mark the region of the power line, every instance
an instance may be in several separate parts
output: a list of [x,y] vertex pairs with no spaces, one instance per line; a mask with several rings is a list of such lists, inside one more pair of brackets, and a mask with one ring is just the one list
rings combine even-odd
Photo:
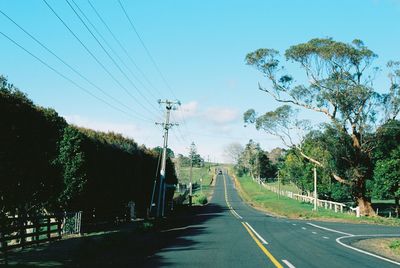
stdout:
[[[134,24],[131,18],[128,14],[121,1],[122,0],[118,0],[118,2],[121,8],[131,27],[135,33],[146,52],[152,63],[162,79],[167,87],[170,91],[174,97],[176,99],[177,99],[176,94],[175,96],[174,92],[169,84],[165,78],[165,77],[161,71],[146,45],[145,44],[139,33],[134,25]],[[188,129],[186,121],[184,116],[182,116],[182,120],[184,125],[186,129]]]
[[[104,47],[98,39],[87,25],[82,18],[68,0],[65,0],[69,6],[84,26],[91,35],[102,49],[117,68],[122,74],[130,83],[144,99],[149,105],[154,107],[153,105],[144,95],[137,87],[122,69],[119,65],[115,60]],[[132,98],[147,111],[150,113],[154,113],[150,110],[139,101],[124,87],[125,90],[128,95]]]
[[[143,87],[147,88],[144,84],[132,71],[127,65],[125,62],[119,55],[115,50],[109,43],[106,39],[100,32],[94,24],[88,17],[85,13],[74,0],[72,0],[73,3],[86,20],[91,26],[97,34],[105,44],[111,51],[118,59],[122,64],[129,72]],[[153,95],[151,91],[148,91],[152,96],[154,99],[158,99],[159,98],[154,95]],[[151,104],[154,108],[155,108],[153,104]]]
[[[85,88],[81,86],[74,81],[70,78],[60,72],[53,67],[51,66],[43,60],[38,57],[21,45],[4,33],[0,31],[0,34],[17,46],[44,65],[51,70],[83,91],[112,108],[130,117],[132,117],[132,115],[127,113],[123,110],[113,105],[99,97],[94,94]],[[144,119],[136,117],[137,119],[148,122],[152,122],[151,121]]]
[[[81,40],[72,30],[66,23],[58,14],[48,3],[46,0],[42,0],[46,5],[52,12],[68,30],[83,47],[85,50],[100,66],[112,79],[115,82],[123,89],[127,92],[128,91],[129,92],[112,74],[99,60],[89,49]],[[135,99],[137,103],[142,104]]]
[[170,91],[176,100],[177,99],[176,94],[175,96],[174,92],[161,71],[153,57],[141,37],[133,23],[130,17],[127,13],[127,12],[122,3],[120,0],[118,0],[118,2],[122,9],[124,14],[132,28],[139,40],[141,44],[144,48],[146,52],[152,63],[162,79],[165,84]]
[[91,2],[92,1],[88,0],[88,2],[91,7],[96,15],[106,28],[115,41],[131,62],[139,72],[147,83],[155,90],[157,94],[162,95],[163,95],[153,84],[148,78],[138,65],[137,65],[135,61],[127,50],[122,44],[118,38],[115,35],[111,29],[97,10]]
[[136,116],[142,117],[143,116],[139,114],[128,106],[118,100],[111,95],[106,92],[106,91],[95,84],[69,64],[61,58],[50,49],[46,46],[44,44],[31,34],[14,20],[2,11],[0,9],[0,13],[13,23],[15,25],[32,39],[48,52],[58,59],[61,62],[76,74],[105,95],[127,109],[136,114]]

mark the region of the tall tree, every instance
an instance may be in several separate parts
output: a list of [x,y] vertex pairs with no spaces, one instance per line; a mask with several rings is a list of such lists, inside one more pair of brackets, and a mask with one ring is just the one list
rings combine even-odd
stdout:
[[[301,155],[316,165],[325,168],[323,162],[304,153],[301,147],[296,146],[292,134],[294,129],[302,130],[306,129],[307,123],[303,120],[293,119],[294,111],[288,104],[299,107],[325,115],[337,131],[344,137],[349,137],[351,141],[349,150],[352,157],[347,158],[349,165],[349,171],[346,176],[341,176],[335,172],[331,172],[332,177],[342,183],[353,186],[354,192],[354,198],[356,199],[362,215],[375,215],[366,192],[366,181],[372,178],[371,149],[371,140],[367,137],[372,127],[381,119],[395,118],[399,112],[399,88],[398,83],[400,75],[398,62],[392,62],[388,64],[390,70],[390,88],[387,94],[381,95],[376,92],[373,87],[374,77],[379,68],[374,68],[372,64],[377,55],[365,46],[361,40],[355,40],[350,44],[327,39],[313,39],[305,43],[295,45],[286,50],[285,54],[286,60],[299,64],[300,68],[304,71],[307,82],[303,83],[297,81],[280,65],[279,52],[273,49],[259,49],[246,55],[247,64],[253,66],[263,73],[271,83],[270,88],[259,85],[259,89],[269,94],[276,101],[285,105],[274,111],[258,117],[254,110],[247,111],[244,118],[246,122],[255,123],[257,128],[278,135],[299,151]],[[379,111],[385,112],[386,116],[379,117]]]
[[228,160],[236,164],[244,150],[243,146],[239,143],[235,142],[227,145],[224,149],[224,153]]

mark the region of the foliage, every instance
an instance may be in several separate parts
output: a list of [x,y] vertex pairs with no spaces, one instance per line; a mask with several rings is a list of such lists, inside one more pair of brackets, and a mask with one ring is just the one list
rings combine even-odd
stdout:
[[394,242],[393,240],[389,246],[391,249],[396,249],[400,248],[400,240],[394,240]]
[[236,143],[231,143],[227,145],[224,149],[224,154],[232,163],[236,163],[239,161],[240,157],[244,150],[243,146],[239,143],[235,142]]
[[197,152],[197,148],[193,141],[189,149],[189,155],[187,156],[181,155],[183,154],[178,154],[177,161],[179,166],[184,167],[190,167],[191,165],[194,167],[203,167],[204,165],[204,160]]
[[[316,38],[304,43],[292,46],[285,52],[286,60],[299,64],[300,68],[304,70],[308,83],[299,83],[280,66],[280,57],[278,51],[271,49],[259,49],[246,55],[246,62],[263,73],[271,83],[271,88],[259,87],[259,89],[271,95],[276,101],[285,104],[275,110],[260,116],[252,109],[248,110],[244,115],[245,123],[255,123],[257,129],[261,129],[278,136],[289,146],[297,149],[303,157],[324,169],[329,170],[334,179],[352,187],[354,197],[358,202],[363,215],[373,215],[373,211],[367,195],[366,182],[372,178],[371,147],[373,136],[370,129],[380,120],[393,119],[399,114],[400,90],[398,84],[400,75],[399,64],[395,62],[389,63],[390,73],[390,88],[387,94],[378,94],[373,88],[373,81],[378,68],[372,67],[376,54],[365,46],[361,40],[355,40],[349,44],[333,40],[329,38],[321,39]],[[310,110],[325,115],[330,121],[332,127],[345,139],[350,141],[348,149],[349,154],[345,158],[348,163],[344,174],[338,174],[323,163],[324,159],[311,157],[295,141],[293,133],[308,132],[308,124],[303,120],[296,119],[296,111],[287,104]],[[304,135],[300,135],[300,144],[303,139]],[[385,116],[378,117],[384,112]]]
[[[65,120],[53,110],[37,106],[24,94],[8,82],[4,77],[0,75],[0,145],[0,212],[2,216],[8,214],[32,214],[45,210],[49,212],[57,212],[61,210],[82,210],[85,215],[90,215],[96,210],[96,218],[117,213],[122,214],[126,208],[127,202],[135,201],[139,216],[144,216],[149,205],[157,166],[158,154],[142,146],[140,147],[132,140],[112,132],[106,133],[68,125]],[[177,181],[172,161],[168,158],[166,173],[166,182],[174,185]],[[172,198],[172,190],[167,193],[167,198]]]
[[374,178],[372,190],[373,196],[376,198],[394,199],[398,210],[399,209],[400,189],[400,121],[396,120],[390,120],[378,129],[375,136],[375,147],[373,152],[374,168]]
[[[152,150],[157,153],[157,154],[162,155],[163,149],[162,147],[158,146],[152,149]],[[174,158],[175,156],[174,152],[169,148],[167,148],[167,157],[170,158]]]
[[239,157],[235,166],[235,170],[237,174],[241,176],[241,175],[249,173],[251,177],[266,179],[274,177],[276,172],[276,167],[271,162],[268,157],[268,153],[262,150],[259,144],[254,142],[253,140],[250,140],[248,144],[247,144]]
[[54,203],[61,186],[59,178],[59,168],[54,161],[58,153],[58,142],[62,134],[62,130],[66,123],[64,119],[58,116],[54,110],[36,106],[20,91],[8,82],[4,77],[0,75],[0,186],[0,208],[2,213],[22,214],[39,212],[43,207],[54,208]]

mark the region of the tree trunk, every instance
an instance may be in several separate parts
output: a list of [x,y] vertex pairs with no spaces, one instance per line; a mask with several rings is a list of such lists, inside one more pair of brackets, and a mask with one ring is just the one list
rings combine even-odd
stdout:
[[371,178],[372,174],[372,165],[370,156],[362,150],[360,141],[361,135],[353,125],[353,130],[352,137],[354,152],[354,157],[353,159],[354,167],[355,185],[355,195],[360,211],[360,216],[375,216],[376,214],[372,207],[370,200],[366,197],[366,182],[368,178]]
[[376,214],[372,207],[372,205],[370,201],[367,198],[363,197],[359,197],[358,196],[357,201],[360,211],[360,215],[363,216],[375,216]]
[[400,202],[400,198],[399,196],[395,196],[395,211],[398,218],[400,213],[400,212],[399,208],[400,210],[399,202],[400,204],[399,200]]

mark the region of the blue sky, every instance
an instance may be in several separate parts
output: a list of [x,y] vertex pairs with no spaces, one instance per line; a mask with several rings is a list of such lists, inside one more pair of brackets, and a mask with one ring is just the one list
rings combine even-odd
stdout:
[[[181,124],[170,132],[170,146],[175,152],[186,154],[191,141],[195,142],[201,155],[224,162],[223,150],[226,145],[233,142],[244,144],[251,138],[259,142],[268,150],[281,145],[278,139],[256,131],[249,127],[243,128],[242,115],[249,107],[264,112],[279,106],[269,96],[257,90],[257,82],[268,84],[257,71],[245,65],[244,58],[247,53],[262,47],[274,48],[282,52],[290,46],[317,37],[331,37],[338,41],[349,42],[356,38],[363,40],[367,46],[379,55],[376,65],[383,66],[389,60],[399,60],[400,29],[399,24],[400,0],[318,1],[268,1],[254,0],[240,1],[204,0],[200,1],[176,0],[121,1],[157,66],[154,65],[126,18],[117,0],[90,0],[129,55],[129,59],[95,14],[87,0],[68,0],[75,9],[74,1],[114,50],[116,55],[98,38],[118,65],[114,64],[84,27],[66,1],[46,0],[49,4],[119,83],[114,81],[87,52],[50,10],[42,0],[0,0],[0,10],[15,21],[108,95],[105,95],[73,72],[31,39],[4,16],[0,13],[0,31],[85,89],[118,109],[114,109],[86,93],[48,68],[0,34],[0,72],[38,104],[55,109],[71,123],[105,131],[110,130],[122,133],[151,148],[162,144],[162,130],[153,122],[162,120],[164,110],[157,103],[157,99],[179,99],[182,103],[181,108],[173,113],[173,120]],[[377,77],[377,91],[383,91],[388,87],[384,70]],[[321,119],[305,112],[303,115],[317,121]],[[302,75],[294,67],[294,75]]]

